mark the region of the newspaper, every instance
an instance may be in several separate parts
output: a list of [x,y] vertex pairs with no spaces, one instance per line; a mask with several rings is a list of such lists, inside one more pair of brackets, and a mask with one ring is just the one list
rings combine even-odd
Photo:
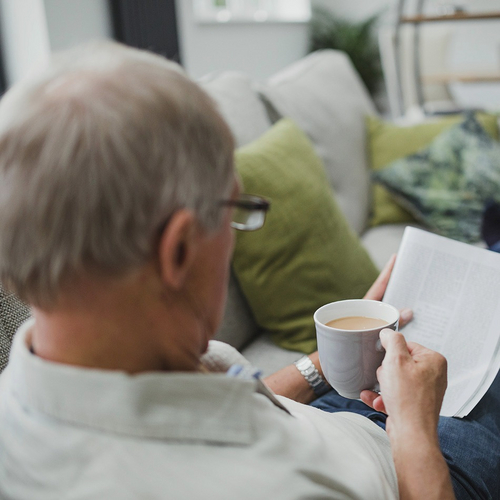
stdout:
[[409,307],[414,311],[414,319],[402,330],[406,340],[416,342],[441,353],[448,360],[448,384],[440,415],[446,416],[464,417],[475,407],[492,383],[500,367],[500,254],[433,234],[416,228],[409,227],[405,230],[394,268],[383,301],[400,308]]

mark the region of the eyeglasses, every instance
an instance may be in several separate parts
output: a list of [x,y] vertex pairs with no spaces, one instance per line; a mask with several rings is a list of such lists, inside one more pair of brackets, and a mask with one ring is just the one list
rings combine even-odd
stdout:
[[235,229],[243,231],[253,231],[261,228],[265,222],[266,214],[270,207],[270,200],[257,196],[246,194],[240,194],[238,198],[233,200],[225,200],[220,202],[220,205],[225,206],[234,207],[233,218],[232,216],[231,226]]

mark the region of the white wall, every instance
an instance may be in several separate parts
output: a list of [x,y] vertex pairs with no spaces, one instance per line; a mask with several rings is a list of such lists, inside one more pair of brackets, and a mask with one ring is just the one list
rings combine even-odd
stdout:
[[[191,0],[176,0],[181,56],[188,73],[197,78],[211,72],[232,69],[246,72],[256,79],[263,79],[306,54],[308,41],[308,29],[305,23],[274,23],[202,24],[195,22]],[[107,0],[0,0],[2,12],[2,31],[7,81],[12,84],[38,65],[45,62],[52,51],[66,48],[90,39],[111,37],[111,24]],[[466,71],[470,69],[500,71],[500,20],[470,23],[453,23],[455,33],[451,42],[444,69]],[[324,5],[340,16],[358,20],[379,12],[385,12],[383,23],[388,23],[393,19],[397,0],[312,0],[313,5]],[[487,106],[500,109],[500,84],[452,84],[449,89],[461,105]],[[499,0],[470,0],[464,5],[471,10],[498,10]]]
[[[468,72],[472,71],[500,73],[500,20],[478,22],[471,22],[466,25],[457,26],[451,42],[448,60],[449,68],[456,71]],[[484,107],[500,111],[500,82],[493,83],[456,83],[450,84],[450,92],[458,103],[471,106]]]
[[[230,24],[200,24],[195,21],[191,0],[177,0],[178,22],[182,58],[187,71],[196,78],[210,72],[231,69],[242,70],[257,79],[263,79],[306,54],[308,41],[307,25],[303,24]],[[443,62],[443,71],[500,71],[500,21],[447,23],[455,30]],[[312,0],[313,5],[325,7],[342,17],[354,20],[361,20],[378,13],[382,14],[381,24],[394,24],[398,0]],[[448,89],[460,106],[481,106],[500,109],[500,84],[451,84]],[[469,10],[481,11],[498,10],[500,0],[470,0],[461,3]],[[428,1],[425,6],[430,9],[439,7],[439,3]],[[411,13],[416,2],[406,2]]]
[[50,54],[50,44],[43,0],[1,0],[2,30],[2,40],[7,84],[11,85],[23,77],[37,66],[46,62]]
[[44,0],[51,50],[54,51],[68,48],[91,39],[112,38],[111,21],[107,0]]
[[5,62],[7,82],[10,86],[39,65],[45,63],[53,51],[64,49],[91,39],[111,37],[111,23],[106,0],[0,0],[2,20],[2,38]]
[[[243,71],[258,79],[263,79],[306,54],[307,50],[307,25],[303,23],[272,23],[200,24],[195,21],[191,0],[177,0],[177,9],[181,56],[186,69],[191,76],[197,78],[211,72],[231,69]],[[16,82],[34,66],[47,60],[51,52],[67,48],[90,39],[111,37],[111,22],[107,0],[0,0],[2,7],[2,23],[8,84]]]
[[197,78],[209,73],[229,69],[237,70],[245,72],[257,79],[264,79],[285,66],[305,55],[307,51],[307,25],[303,23],[252,23],[198,24],[194,18],[193,8],[191,0],[176,0],[180,44],[182,61],[187,71],[192,77]]

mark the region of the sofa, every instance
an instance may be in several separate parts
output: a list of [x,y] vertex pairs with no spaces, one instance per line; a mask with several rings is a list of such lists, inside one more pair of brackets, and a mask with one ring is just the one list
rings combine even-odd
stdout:
[[[248,75],[231,71],[210,75],[202,79],[200,83],[216,102],[235,136],[237,147],[241,147],[255,140],[283,117],[289,117],[308,135],[324,165],[330,186],[350,226],[360,239],[376,266],[380,269],[398,249],[406,224],[386,224],[376,227],[368,227],[372,195],[366,133],[366,115],[377,115],[374,104],[349,59],[344,53],[331,49],[313,53],[285,68],[264,82],[253,81]],[[296,360],[302,353],[281,348],[274,344],[269,333],[258,326],[233,271],[231,276],[225,316],[216,338],[235,346],[255,365],[268,374]]]
[[[350,226],[359,237],[377,267],[381,268],[398,247],[406,224],[385,225],[374,228],[368,228],[371,202],[371,186],[366,143],[365,116],[376,113],[374,105],[361,80],[347,56],[340,51],[326,50],[311,54],[282,70],[264,82],[258,82],[243,73],[231,71],[208,75],[199,82],[214,100],[232,130],[238,148],[250,143],[258,138],[283,117],[289,117],[308,135],[324,165],[329,183]],[[258,326],[233,271],[230,280],[225,314],[216,338],[232,345],[238,349],[266,375],[296,360],[302,353],[278,347],[272,340],[270,333]],[[29,316],[29,309],[14,296],[0,288],[0,371],[6,365],[13,335],[20,323]]]
[[[367,115],[377,116],[377,112],[371,99],[348,57],[340,51],[325,50],[313,53],[294,63],[263,82],[254,81],[250,76],[238,72],[230,71],[209,75],[201,79],[199,83],[213,99],[233,132],[238,150],[254,143],[285,117],[290,118],[308,139],[324,170],[328,191],[335,200],[353,235],[374,264],[373,273],[381,268],[398,249],[405,227],[409,224],[419,227],[417,222],[387,223],[374,226],[370,224],[372,205],[372,186],[368,144]],[[260,367],[265,375],[269,374],[299,358],[303,352],[278,346],[273,340],[273,333],[259,324],[232,266],[227,302],[223,321],[215,337],[237,348],[256,366]],[[13,335],[20,323],[29,317],[29,309],[14,296],[0,288],[0,371],[5,367]]]

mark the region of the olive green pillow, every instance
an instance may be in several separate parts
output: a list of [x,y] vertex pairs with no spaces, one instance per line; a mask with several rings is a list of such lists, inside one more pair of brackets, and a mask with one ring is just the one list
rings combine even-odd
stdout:
[[[378,118],[371,116],[367,118],[368,140],[372,169],[376,171],[383,169],[396,160],[415,153],[429,145],[433,140],[445,130],[463,121],[463,115],[453,115],[413,126],[403,127],[392,124]],[[373,204],[370,225],[375,226],[383,224],[414,222],[415,218],[406,210],[398,204],[390,193],[382,185],[373,185]],[[477,113],[477,119],[490,136],[496,139],[498,134],[497,116],[492,114]]]
[[245,192],[269,197],[273,201],[264,227],[256,232],[237,232],[233,264],[235,274],[259,326],[271,332],[273,340],[284,348],[310,353],[317,347],[313,316],[315,310],[326,303],[342,299],[362,297],[379,273],[356,235],[350,228],[333,195],[322,164],[307,136],[290,119],[282,119],[258,140],[236,151],[236,166],[243,183]]

